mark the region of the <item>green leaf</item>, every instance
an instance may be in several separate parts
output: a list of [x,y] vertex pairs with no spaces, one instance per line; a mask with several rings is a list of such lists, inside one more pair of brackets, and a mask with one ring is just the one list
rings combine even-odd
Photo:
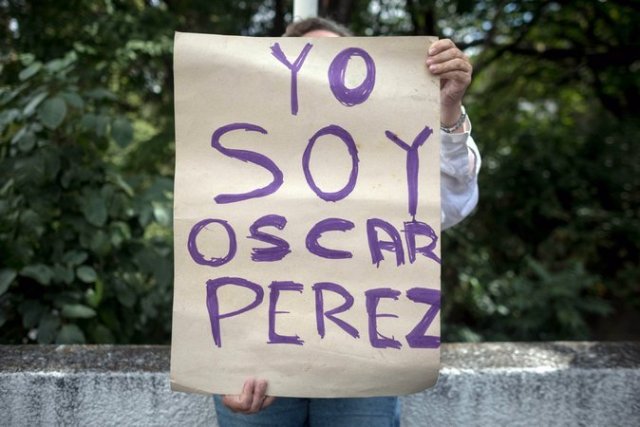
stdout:
[[30,265],[22,269],[19,275],[26,277],[31,278],[44,285],[49,285],[53,275],[52,270],[47,266],[43,264],[36,264]]
[[95,132],[97,136],[101,138],[105,136],[106,136],[108,128],[110,121],[109,117],[104,115],[99,115],[96,117],[95,128]]
[[12,137],[11,142],[12,144],[16,144],[27,132],[29,128],[29,126],[28,125],[24,125],[18,132],[14,133],[16,134]]
[[20,223],[28,228],[33,228],[38,226],[41,224],[40,215],[32,209],[27,209],[22,212],[20,216]]
[[35,61],[35,55],[31,53],[22,53],[18,55],[18,57],[23,66],[27,66],[31,64]]
[[67,108],[66,104],[62,98],[56,96],[45,101],[40,107],[38,111],[39,118],[44,126],[53,130],[60,126],[64,119],[67,113]]
[[90,249],[97,254],[102,256],[106,256],[109,252],[111,248],[110,247],[110,240],[108,234],[101,230],[94,233],[91,239],[90,245]]
[[45,311],[45,307],[37,301],[33,300],[27,300],[22,303],[20,307],[20,311],[22,315],[22,322],[25,329],[30,329],[36,326]]
[[152,207],[147,204],[145,204],[139,207],[139,221],[141,226],[145,227],[150,223],[153,217],[153,212]]
[[72,251],[66,252],[63,257],[62,261],[69,265],[74,266],[82,264],[88,257],[88,255],[85,251],[73,250]]
[[111,135],[116,142],[121,148],[125,148],[131,141],[133,137],[133,128],[129,120],[123,117],[118,117],[112,122],[111,129]]
[[57,73],[63,70],[69,66],[70,62],[64,58],[57,58],[59,59],[54,59],[50,61],[46,64],[46,69],[51,73]]
[[114,174],[110,176],[113,178],[114,185],[115,184],[126,193],[129,197],[133,197],[134,196],[134,192],[130,185],[124,180],[120,174]]
[[91,308],[81,304],[65,304],[62,309],[62,316],[68,318],[83,318],[83,319],[95,317],[97,312]]
[[87,302],[93,307],[97,307],[102,300],[104,292],[104,286],[102,281],[98,278],[95,283],[95,289],[88,289],[86,297]]
[[30,209],[25,209],[27,210],[22,211],[19,218],[19,223],[21,228],[30,230],[31,236],[40,238],[45,232],[45,228],[42,223],[42,219],[38,213]]
[[165,206],[159,203],[153,202],[153,211],[155,219],[160,224],[164,226],[168,226],[171,222],[171,213],[169,209]]
[[71,169],[69,169],[64,172],[63,172],[61,177],[60,180],[60,184],[63,189],[68,189],[72,183],[73,180],[76,175],[75,176],[75,171]]
[[56,344],[84,344],[86,340],[84,334],[80,328],[76,325],[72,324],[68,324],[63,326],[57,335],[56,340],[55,339]]
[[31,129],[31,126],[26,126],[22,127],[11,139],[11,144],[17,144],[20,151],[25,153],[32,150],[36,143],[36,136]]
[[37,340],[39,344],[48,344],[53,342],[56,336],[57,331],[60,326],[60,319],[56,316],[50,313],[45,313],[41,318],[38,326],[37,335]]
[[94,131],[96,126],[96,115],[92,113],[83,114],[80,124],[85,130],[90,131]]
[[84,102],[82,98],[75,92],[63,92],[61,95],[68,104],[73,107],[77,109],[82,109],[84,106]]
[[40,62],[34,62],[26,68],[21,71],[18,76],[20,80],[20,81],[24,81],[30,78],[36,74],[42,67],[42,63]]
[[88,222],[96,226],[102,226],[106,223],[108,215],[107,208],[105,201],[99,194],[91,193],[84,198],[82,208],[83,213]]
[[16,87],[12,87],[10,91],[7,87],[1,90],[0,91],[0,106],[5,107],[12,101],[18,97],[26,88],[29,84],[24,83]]
[[132,308],[135,304],[137,298],[135,292],[131,288],[132,285],[119,281],[115,283],[117,292],[116,295],[119,302],[124,306],[128,308]]
[[42,92],[32,98],[27,104],[23,110],[23,115],[28,117],[29,116],[34,113],[36,109],[44,99],[48,96],[48,92]]
[[36,137],[34,133],[28,130],[18,141],[18,147],[21,151],[25,153],[31,151],[35,147],[36,143]]
[[8,179],[5,184],[1,187],[0,188],[0,196],[6,196],[9,192],[14,186],[15,183],[13,179],[11,178],[12,179]]
[[10,125],[19,118],[21,114],[18,109],[13,108],[11,109],[6,109],[0,112],[0,132]]
[[0,296],[6,292],[11,284],[17,276],[17,272],[12,269],[0,269]]
[[76,52],[72,51],[67,53],[64,57],[54,59],[48,62],[45,66],[49,71],[53,73],[57,73],[64,70],[68,68],[76,62],[78,57]]
[[131,238],[131,232],[130,228],[126,222],[118,221],[110,224],[110,241],[113,246],[118,247]]
[[56,179],[61,166],[61,156],[62,154],[58,146],[54,145],[48,145],[43,147],[37,151],[37,156],[41,159],[42,163],[44,175],[47,180],[52,181]]
[[114,331],[121,331],[121,325],[120,316],[116,314],[115,310],[115,306],[106,306],[99,311],[99,316],[100,320],[104,323],[109,330]]
[[101,324],[98,324],[91,333],[94,341],[99,344],[107,344],[115,342],[115,338],[110,330],[105,326]]
[[53,281],[58,283],[62,283],[69,284],[73,283],[74,277],[74,272],[72,268],[67,267],[57,264],[53,268]]
[[80,266],[76,271],[77,276],[80,280],[86,283],[91,283],[95,282],[97,278],[97,274],[95,270],[90,266]]

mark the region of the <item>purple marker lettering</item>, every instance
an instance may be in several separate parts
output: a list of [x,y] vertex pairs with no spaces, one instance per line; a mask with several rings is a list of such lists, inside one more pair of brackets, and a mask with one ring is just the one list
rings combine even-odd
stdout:
[[[362,49],[358,48],[349,48],[340,52],[334,59],[330,65],[328,72],[328,76],[330,87],[336,99],[342,104],[346,106],[353,106],[365,102],[370,95],[374,87],[376,70],[374,61],[368,53]],[[355,88],[351,89],[347,88],[345,84],[345,76],[348,63],[353,56],[359,56],[364,60],[366,69],[366,75],[362,83]]]
[[329,218],[316,223],[308,233],[306,239],[306,248],[312,253],[321,257],[329,259],[341,259],[352,258],[352,253],[350,252],[326,248],[320,245],[318,241],[324,232],[329,231],[347,231],[354,228],[354,223],[348,220],[337,218]]
[[284,53],[281,49],[279,43],[276,43],[271,46],[271,52],[274,57],[291,71],[291,115],[297,115],[298,109],[297,82],[297,74],[301,68],[305,59],[312,47],[312,44],[306,43],[301,52],[292,65],[289,61]]
[[263,227],[273,226],[282,231],[287,222],[285,217],[278,215],[265,215],[254,222],[250,227],[251,234],[248,238],[271,244],[274,247],[264,248],[253,248],[251,256],[252,260],[258,262],[268,262],[277,261],[283,259],[287,254],[291,252],[288,242],[283,239],[258,230]]
[[[226,221],[217,219],[205,219],[194,225],[190,231],[188,238],[187,247],[189,253],[191,257],[197,264],[217,267],[227,263],[234,257],[237,249],[236,238],[234,230]],[[222,225],[228,234],[229,242],[229,248],[226,256],[221,258],[212,257],[207,259],[198,249],[196,240],[201,230],[214,223]]]
[[[358,165],[359,161],[356,144],[348,131],[337,125],[328,125],[315,133],[311,138],[303,154],[302,165],[306,180],[311,189],[323,200],[333,202],[346,198],[353,190],[356,184],[358,172]],[[348,182],[342,189],[331,193],[322,191],[315,183],[311,174],[309,166],[312,149],[318,138],[325,135],[334,135],[341,139],[346,145],[352,161],[352,166]]]
[[215,202],[221,204],[237,202],[253,198],[265,197],[277,191],[283,182],[283,176],[282,171],[278,168],[274,162],[264,155],[249,150],[231,149],[223,147],[220,142],[220,138],[225,134],[232,131],[241,130],[257,132],[267,134],[266,130],[259,126],[247,123],[234,123],[220,127],[214,132],[211,138],[211,146],[226,156],[261,166],[269,171],[273,176],[273,181],[265,187],[259,188],[246,193],[236,194],[220,194],[214,198]]
[[407,291],[407,297],[414,302],[423,303],[430,305],[430,307],[427,311],[422,319],[410,333],[406,337],[409,346],[413,348],[436,348],[440,347],[440,337],[426,335],[427,330],[433,321],[440,308],[441,294],[439,290],[422,288],[412,288]]
[[424,144],[433,131],[430,127],[425,127],[414,139],[412,145],[410,146],[403,141],[395,134],[390,131],[386,131],[385,134],[388,138],[398,146],[407,152],[406,165],[408,192],[409,212],[413,219],[415,220],[417,210],[418,194],[418,179],[419,163],[418,148]]
[[[222,277],[218,279],[208,280],[206,287],[207,293],[206,300],[207,308],[209,313],[211,329],[215,345],[221,348],[221,343],[220,320],[241,314],[258,306],[263,301],[264,293],[262,287],[254,283],[244,279],[236,277]],[[255,298],[253,302],[242,308],[225,314],[220,314],[219,307],[219,302],[217,292],[219,288],[228,285],[237,286],[247,288],[255,293]]]
[[[441,260],[434,252],[438,239],[438,237],[433,229],[427,223],[416,221],[404,222],[404,231],[406,239],[409,262],[412,263],[416,260],[416,252],[422,254],[426,257],[431,259],[440,264]],[[416,235],[421,235],[430,239],[428,246],[416,247]]]
[[[320,282],[313,285],[312,288],[315,292],[317,329],[320,336],[323,339],[325,335],[325,326],[324,317],[332,321],[350,335],[354,338],[359,338],[359,333],[356,328],[335,316],[336,314],[344,312],[348,310],[352,307],[354,300],[353,296],[343,287],[337,284],[329,282]],[[325,312],[324,310],[323,291],[326,290],[338,294],[344,298],[345,302],[338,307]]]
[[376,348],[393,348],[400,349],[402,345],[399,341],[395,340],[393,337],[389,338],[379,333],[377,329],[377,318],[382,317],[386,317],[397,318],[397,315],[389,314],[377,314],[377,306],[380,299],[387,298],[397,300],[400,293],[399,291],[388,288],[378,288],[365,291],[366,301],[366,307],[368,315],[368,325],[369,337],[371,345]]
[[302,293],[303,285],[290,281],[274,281],[269,286],[270,290],[269,315],[269,339],[268,344],[288,344],[303,345],[303,342],[298,335],[290,336],[286,336],[280,335],[275,332],[275,322],[276,314],[290,313],[287,311],[277,311],[276,307],[280,293],[280,291],[297,291]]
[[[401,238],[399,232],[389,223],[381,219],[375,218],[367,219],[367,231],[368,243],[372,259],[372,263],[379,267],[380,262],[385,259],[382,253],[382,250],[390,251],[395,253],[397,266],[404,264],[404,253]],[[381,241],[379,238],[377,229],[384,230],[393,241]]]

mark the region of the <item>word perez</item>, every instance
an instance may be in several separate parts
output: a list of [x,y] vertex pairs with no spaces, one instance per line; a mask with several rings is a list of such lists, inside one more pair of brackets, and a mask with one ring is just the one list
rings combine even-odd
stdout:
[[[214,343],[221,348],[220,320],[239,315],[255,308],[263,302],[264,290],[260,285],[238,277],[222,277],[207,282],[207,303]],[[345,332],[354,338],[359,338],[359,331],[347,322],[336,317],[337,314],[347,311],[353,306],[354,298],[345,288],[338,284],[329,282],[319,282],[312,286],[315,296],[316,330],[322,339],[326,335],[325,318],[333,322]],[[413,302],[427,304],[429,307],[420,321],[405,337],[410,348],[439,348],[441,337],[425,335],[440,308],[440,291],[433,289],[413,288],[406,291],[406,297]],[[401,292],[390,288],[376,288],[364,291],[368,321],[369,343],[375,348],[391,348],[400,349],[402,345],[398,340],[384,336],[377,329],[377,317],[398,317],[397,315],[377,313],[378,302],[382,299],[397,300]],[[269,285],[270,291],[268,313],[268,344],[286,344],[303,345],[303,340],[298,336],[279,335],[276,331],[276,314],[283,314],[289,312],[276,310],[280,293],[287,291],[303,292],[303,285],[290,281],[274,281]],[[244,288],[254,293],[254,300],[246,306],[228,313],[220,313],[217,290],[224,286],[234,286]],[[324,295],[327,291],[341,296],[344,301],[343,305],[327,310],[324,306]]]

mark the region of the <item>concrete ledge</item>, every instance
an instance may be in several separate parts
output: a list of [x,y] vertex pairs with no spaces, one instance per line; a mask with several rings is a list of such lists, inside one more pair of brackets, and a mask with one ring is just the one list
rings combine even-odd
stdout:
[[[403,397],[403,426],[492,426],[497,425],[522,426],[541,425],[640,426],[640,343],[563,343],[516,343],[444,344],[442,350],[442,370],[437,386],[419,394]],[[215,416],[210,397],[170,392],[168,378],[169,348],[161,346],[0,346],[0,425],[17,426],[60,425],[131,425],[136,426],[169,425],[216,425]]]

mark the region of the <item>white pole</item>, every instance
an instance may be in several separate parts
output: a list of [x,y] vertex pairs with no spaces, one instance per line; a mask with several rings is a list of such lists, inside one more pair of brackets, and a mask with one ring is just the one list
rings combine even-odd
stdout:
[[314,17],[318,16],[318,0],[294,0],[293,13],[294,21],[307,18]]

